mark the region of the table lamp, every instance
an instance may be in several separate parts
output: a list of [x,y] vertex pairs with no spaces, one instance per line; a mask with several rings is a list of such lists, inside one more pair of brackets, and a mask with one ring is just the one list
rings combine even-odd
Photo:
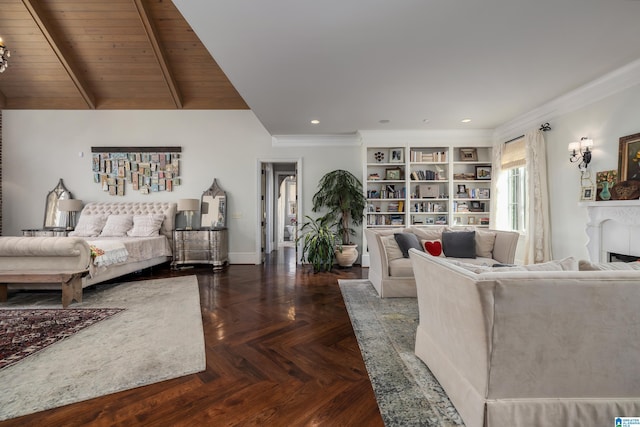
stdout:
[[83,206],[83,201],[76,199],[62,199],[58,201],[58,210],[62,212],[67,212],[67,230],[74,230],[76,223],[76,212],[81,211]]
[[177,210],[185,213],[187,223],[186,228],[188,230],[192,230],[192,220],[194,212],[195,211],[199,210],[200,199],[179,199],[178,202]]

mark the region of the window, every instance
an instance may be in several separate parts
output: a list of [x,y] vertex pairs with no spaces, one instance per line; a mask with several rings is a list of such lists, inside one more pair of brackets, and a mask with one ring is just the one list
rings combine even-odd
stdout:
[[507,192],[508,196],[507,200],[508,208],[508,224],[511,231],[526,232],[526,202],[527,198],[526,191],[526,168],[524,166],[516,168],[507,169]]

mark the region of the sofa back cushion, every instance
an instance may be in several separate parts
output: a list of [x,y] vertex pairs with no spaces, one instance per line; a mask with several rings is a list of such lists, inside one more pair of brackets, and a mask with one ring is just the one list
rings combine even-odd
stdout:
[[403,254],[398,245],[393,234],[386,235],[380,236],[380,240],[381,240],[385,250],[387,257],[388,262],[396,259],[403,258]]
[[475,237],[476,249],[476,256],[484,258],[493,258],[493,250],[496,238],[497,233],[493,231],[488,231],[477,229]]
[[584,260],[580,260],[578,266],[580,271],[608,271],[631,270],[640,270],[640,262],[633,262],[627,263],[623,262],[601,263],[592,263],[589,261]]

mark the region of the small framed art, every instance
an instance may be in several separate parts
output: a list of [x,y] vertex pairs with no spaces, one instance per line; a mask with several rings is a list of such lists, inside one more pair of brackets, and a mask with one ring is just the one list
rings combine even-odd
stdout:
[[581,189],[581,195],[580,200],[583,201],[591,201],[595,200],[596,191],[595,186],[583,186]]
[[476,166],[475,169],[475,179],[478,180],[491,180],[491,166]]
[[391,148],[390,151],[389,161],[393,163],[403,163],[404,161],[404,152],[403,148]]
[[459,149],[460,161],[477,161],[478,159],[477,153],[477,149],[475,148],[461,148]]
[[385,179],[388,180],[401,180],[402,178],[402,172],[401,168],[387,168],[385,171]]

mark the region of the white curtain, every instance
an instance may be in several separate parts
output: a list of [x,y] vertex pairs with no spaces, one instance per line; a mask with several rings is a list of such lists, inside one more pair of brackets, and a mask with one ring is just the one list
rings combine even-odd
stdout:
[[549,205],[547,173],[546,149],[543,131],[537,129],[525,133],[524,139],[526,150],[527,189],[528,197],[527,210],[527,234],[525,242],[525,251],[524,260],[525,264],[546,262],[552,259]]

